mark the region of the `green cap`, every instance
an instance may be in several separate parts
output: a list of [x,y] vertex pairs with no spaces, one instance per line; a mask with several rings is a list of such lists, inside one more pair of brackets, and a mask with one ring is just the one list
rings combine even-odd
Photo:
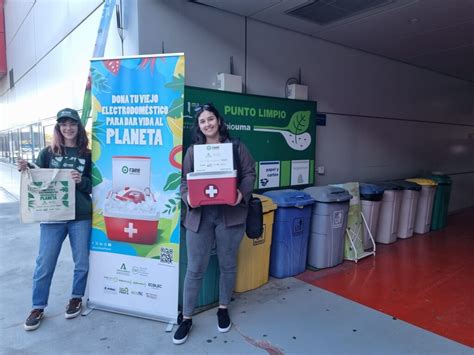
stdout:
[[80,122],[80,117],[77,111],[73,109],[68,108],[64,108],[57,113],[57,122],[58,122],[62,121],[60,120],[71,119],[75,121]]

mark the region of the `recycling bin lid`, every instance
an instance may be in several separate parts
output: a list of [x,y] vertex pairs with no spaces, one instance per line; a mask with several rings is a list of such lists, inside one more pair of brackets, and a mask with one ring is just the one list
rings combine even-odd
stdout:
[[402,180],[396,180],[398,181],[393,181],[393,183],[399,185],[402,189],[407,190],[420,191],[422,187],[418,184],[414,182]]
[[320,202],[340,202],[349,201],[353,196],[346,190],[344,188],[332,186],[315,186],[313,187],[309,187],[304,189],[303,191],[307,192],[315,201]]
[[359,183],[359,192],[360,194],[369,195],[374,195],[383,194],[384,190],[383,186],[375,184],[369,183]]
[[302,191],[291,189],[286,189],[282,190],[274,190],[265,192],[262,194],[272,199],[275,204],[279,207],[302,207],[308,205],[315,203],[314,202],[310,195]]
[[435,180],[424,178],[411,178],[405,180],[408,181],[416,183],[419,185],[424,186],[436,186],[437,184]]
[[263,213],[266,213],[271,211],[277,209],[277,206],[270,197],[259,194],[255,194],[254,192],[253,197],[260,198],[262,205]]
[[434,172],[432,175],[428,176],[428,178],[435,181],[439,185],[450,185],[452,184],[452,180],[448,175],[440,174]]
[[391,190],[402,190],[402,187],[392,182],[388,181],[384,181],[382,182],[372,182],[372,184],[376,185],[384,189],[384,191]]

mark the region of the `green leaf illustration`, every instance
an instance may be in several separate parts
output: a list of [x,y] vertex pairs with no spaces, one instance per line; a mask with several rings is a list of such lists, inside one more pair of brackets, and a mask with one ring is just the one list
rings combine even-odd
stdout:
[[111,88],[108,84],[108,80],[107,79],[100,71],[95,68],[91,67],[91,78],[95,88],[98,92],[110,93],[111,92]]
[[311,112],[309,111],[298,111],[293,114],[289,123],[287,127],[285,128],[287,129],[292,133],[296,135],[304,132],[308,129],[309,125],[309,121]]
[[168,116],[172,118],[181,118],[183,110],[183,103],[184,101],[182,97],[179,98],[174,100],[171,105],[169,109]]
[[90,75],[88,78],[88,84],[86,85],[86,89],[84,93],[83,100],[82,112],[81,117],[81,121],[84,126],[84,128],[87,124],[90,115],[91,109],[91,100]]
[[63,200],[68,200],[69,199],[69,195],[67,194],[63,195],[62,201]]
[[310,121],[311,111],[296,111],[292,116],[289,123],[287,127],[275,126],[254,126],[255,130],[263,129],[261,130],[269,129],[281,131],[287,131],[291,133],[296,135],[304,133],[308,129]]
[[63,200],[62,203],[65,207],[69,207],[69,201],[67,201]]
[[173,77],[173,81],[169,83],[165,84],[165,87],[174,90],[179,90],[183,87],[184,83],[184,76],[180,75],[177,77]]
[[179,194],[176,194],[175,198],[174,199],[170,199],[169,198],[168,203],[165,204],[165,207],[167,207],[162,213],[166,214],[170,214],[173,213],[179,208],[180,198]]
[[105,136],[106,132],[105,127],[105,123],[102,121],[97,121],[97,120],[93,122],[92,131],[92,140],[98,142],[102,147],[104,144],[103,142],[99,137]]
[[103,180],[101,174],[100,170],[97,167],[95,163],[93,163],[91,175],[92,175],[92,185],[95,186],[99,185]]
[[179,187],[181,180],[181,174],[179,173],[172,173],[168,176],[167,181],[163,189],[165,191],[175,190],[175,189]]

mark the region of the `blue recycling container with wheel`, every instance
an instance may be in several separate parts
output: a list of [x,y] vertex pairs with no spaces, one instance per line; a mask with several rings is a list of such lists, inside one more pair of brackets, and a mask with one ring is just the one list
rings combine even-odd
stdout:
[[285,189],[285,190],[269,191],[262,194],[270,198],[278,207],[275,213],[270,258],[270,276],[278,278],[283,278],[296,275],[304,271],[306,267],[308,249],[308,245],[311,223],[312,207],[314,200],[310,195],[302,191],[291,189]]

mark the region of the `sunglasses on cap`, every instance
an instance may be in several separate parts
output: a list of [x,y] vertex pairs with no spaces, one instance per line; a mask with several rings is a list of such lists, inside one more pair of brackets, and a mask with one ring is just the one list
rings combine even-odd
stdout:
[[197,113],[202,112],[200,111],[205,110],[213,109],[215,110],[213,103],[205,103],[207,104],[199,105],[195,106],[194,108],[194,112]]

